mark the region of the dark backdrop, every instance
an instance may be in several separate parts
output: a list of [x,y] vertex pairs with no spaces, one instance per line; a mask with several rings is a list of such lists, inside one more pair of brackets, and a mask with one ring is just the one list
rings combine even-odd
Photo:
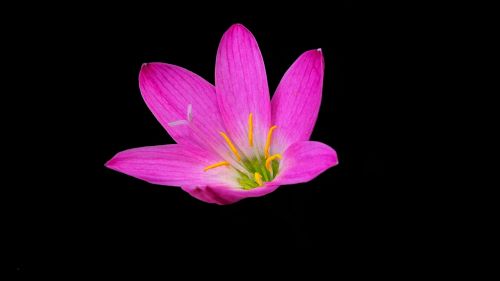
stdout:
[[[43,263],[43,268],[82,267],[84,271],[126,264],[132,269],[145,260],[163,261],[180,253],[197,257],[201,254],[222,253],[231,258],[234,253],[257,251],[263,256],[285,251],[306,249],[322,251],[335,260],[349,260],[360,255],[374,257],[388,251],[397,254],[405,233],[411,231],[405,223],[407,215],[399,208],[408,203],[409,194],[389,181],[394,175],[388,166],[388,153],[394,150],[393,130],[387,125],[394,117],[390,101],[398,90],[397,71],[398,34],[383,16],[343,1],[325,9],[311,7],[298,11],[263,14],[241,13],[192,15],[181,11],[151,9],[131,11],[93,9],[79,13],[77,9],[30,25],[32,35],[22,47],[32,49],[34,71],[21,66],[23,76],[35,76],[32,81],[17,85],[34,97],[25,106],[31,120],[16,132],[30,135],[19,141],[35,160],[28,176],[19,168],[13,175],[21,181],[11,186],[15,193],[15,215],[12,221],[17,269],[23,271]],[[152,185],[105,168],[103,164],[116,153],[129,148],[173,142],[147,108],[141,97],[138,86],[138,73],[143,62],[166,62],[182,66],[213,82],[216,49],[223,33],[232,23],[242,22],[257,38],[265,61],[271,94],[288,67],[303,51],[322,47],[325,57],[326,70],[321,110],[312,138],[332,146],[338,153],[340,164],[308,183],[282,187],[265,197],[247,199],[227,207],[207,204],[193,198],[178,188]],[[16,157],[16,167],[24,167],[27,157]]]

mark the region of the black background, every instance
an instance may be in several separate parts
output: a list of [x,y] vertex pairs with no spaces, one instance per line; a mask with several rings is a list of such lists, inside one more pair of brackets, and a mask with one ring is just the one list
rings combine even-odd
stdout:
[[[397,256],[399,252],[419,244],[409,237],[417,232],[407,222],[410,215],[405,207],[413,203],[412,192],[402,187],[409,182],[395,180],[398,176],[389,165],[391,155],[398,154],[392,123],[397,116],[393,105],[403,89],[398,66],[402,57],[400,30],[381,13],[346,2],[335,2],[325,11],[312,6],[294,11],[264,14],[235,12],[195,14],[153,7],[127,12],[116,9],[73,9],[52,19],[48,17],[29,26],[30,35],[17,35],[28,40],[20,47],[31,50],[28,60],[33,59],[32,64],[18,65],[19,78],[30,76],[33,82],[16,82],[16,88],[29,93],[32,98],[24,105],[29,121],[12,127],[15,135],[29,135],[12,140],[24,148],[12,166],[25,168],[27,159],[35,158],[29,168],[14,169],[11,175],[19,181],[10,187],[14,192],[12,223],[16,271],[22,272],[37,269],[77,268],[82,272],[113,268],[140,269],[145,263],[153,267],[170,268],[166,260],[186,254],[188,261],[219,255],[245,263],[256,261],[246,253],[257,253],[263,258],[290,251],[317,250],[327,255],[327,259],[348,261],[362,256],[375,259],[382,254]],[[312,139],[326,143],[336,149],[341,163],[308,183],[282,187],[265,197],[246,199],[232,205],[222,206],[207,204],[193,198],[178,188],[152,185],[105,168],[103,164],[118,152],[129,148],[173,142],[145,105],[138,89],[138,73],[143,62],[166,62],[184,67],[213,82],[215,55],[220,38],[230,25],[240,22],[250,29],[257,39],[265,61],[271,94],[288,67],[305,50],[323,48],[326,67],[322,105]],[[22,100],[27,96],[17,96],[15,101]]]

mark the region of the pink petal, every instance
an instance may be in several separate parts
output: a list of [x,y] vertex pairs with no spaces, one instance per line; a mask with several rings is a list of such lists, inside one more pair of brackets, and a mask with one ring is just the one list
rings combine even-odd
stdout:
[[280,153],[288,148],[288,146],[298,141],[304,141],[309,140],[315,124],[320,106],[321,99],[324,69],[324,62],[322,53],[320,49],[305,52],[297,59],[284,75],[272,99],[272,123],[278,126],[273,137],[273,153]]
[[221,161],[219,157],[208,151],[197,147],[177,144],[135,148],[126,150],[119,153],[106,163],[106,167],[154,184],[175,186],[192,185],[207,185],[207,184],[236,187],[236,180],[232,177],[228,167],[224,166],[209,170],[205,172],[204,168],[217,162]]
[[202,201],[209,203],[214,203],[220,205],[224,205],[231,204],[246,198],[253,197],[260,197],[272,192],[277,189],[279,185],[272,183],[266,183],[265,186],[252,189],[253,190],[246,190],[234,188],[229,188],[222,186],[183,186],[182,189],[187,192],[194,197]]
[[279,185],[301,183],[310,181],[329,168],[338,164],[338,159],[335,150],[323,143],[311,141],[302,141],[290,145],[283,155],[283,158],[280,164],[280,172],[273,182],[275,184]]
[[263,149],[266,134],[270,126],[270,99],[264,62],[257,43],[250,31],[240,24],[235,24],[223,35],[217,52],[215,80],[218,102],[224,124],[229,134],[240,150],[248,152],[249,148],[248,139],[248,114],[253,113],[254,131],[254,142],[256,147]]
[[161,63],[148,63],[143,65],[139,78],[141,93],[146,103],[157,119],[177,143],[200,147],[218,151],[219,148],[224,148],[223,140],[219,134],[223,127],[216,99],[215,91],[214,87],[202,78],[195,74],[183,68],[173,65]]

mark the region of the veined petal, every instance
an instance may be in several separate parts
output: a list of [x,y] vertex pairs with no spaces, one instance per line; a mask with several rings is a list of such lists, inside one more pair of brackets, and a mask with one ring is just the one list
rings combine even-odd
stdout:
[[321,101],[322,89],[324,70],[324,62],[322,53],[319,49],[305,52],[295,61],[285,74],[280,83],[274,95],[271,103],[272,109],[272,123],[278,126],[273,142],[274,151],[280,152],[286,150],[288,146],[296,142],[309,140],[315,124],[319,110]]
[[262,151],[266,134],[270,126],[271,115],[270,110],[270,100],[266,73],[263,59],[257,43],[250,31],[240,24],[235,24],[223,35],[217,53],[215,76],[217,99],[224,124],[229,135],[244,153],[249,151],[248,130],[249,113],[253,114],[253,133],[254,145]]
[[220,167],[205,172],[204,168],[220,160],[220,158],[212,152],[197,147],[178,144],[163,145],[135,148],[123,151],[119,153],[106,163],[106,167],[154,184],[175,186],[192,185],[211,185],[231,186],[236,187],[237,183],[233,173],[229,171],[230,167]]
[[335,150],[327,145],[319,142],[309,141],[302,141],[293,144],[285,151],[281,162],[280,163],[280,172],[273,182],[275,184],[281,185],[308,182],[329,168],[338,164],[338,159]]
[[263,196],[276,190],[280,186],[274,183],[268,182],[264,186],[248,190],[223,186],[183,186],[182,189],[187,192],[194,197],[202,201],[209,203],[214,203],[220,205],[224,205],[231,204],[246,198],[253,197],[258,197]]
[[218,133],[224,129],[218,108],[214,86],[199,76],[181,67],[163,63],[148,63],[143,65],[139,78],[141,93],[146,103],[157,119],[177,143],[199,147],[220,152],[224,147],[223,140]]

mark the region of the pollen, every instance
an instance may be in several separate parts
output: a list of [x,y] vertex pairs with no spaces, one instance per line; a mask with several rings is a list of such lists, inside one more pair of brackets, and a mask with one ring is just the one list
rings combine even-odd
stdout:
[[270,171],[271,172],[272,172],[271,163],[273,160],[278,159],[282,159],[282,158],[281,154],[275,154],[271,156],[266,159],[265,165],[266,169]]
[[268,133],[267,136],[266,142],[264,150],[265,158],[267,159],[269,157],[270,153],[271,140],[273,132],[277,127],[276,125],[275,125],[270,128]]
[[224,138],[230,149],[239,161],[241,161],[241,158],[238,152],[233,144],[229,138],[225,133],[221,132],[220,133],[223,138]]
[[229,163],[225,161],[220,161],[222,162],[218,162],[214,164],[208,166],[204,168],[204,172],[208,171],[208,170],[222,166],[227,166],[231,165]]
[[255,181],[259,186],[262,186],[263,184],[262,177],[260,173],[256,172],[255,173],[254,175]]

